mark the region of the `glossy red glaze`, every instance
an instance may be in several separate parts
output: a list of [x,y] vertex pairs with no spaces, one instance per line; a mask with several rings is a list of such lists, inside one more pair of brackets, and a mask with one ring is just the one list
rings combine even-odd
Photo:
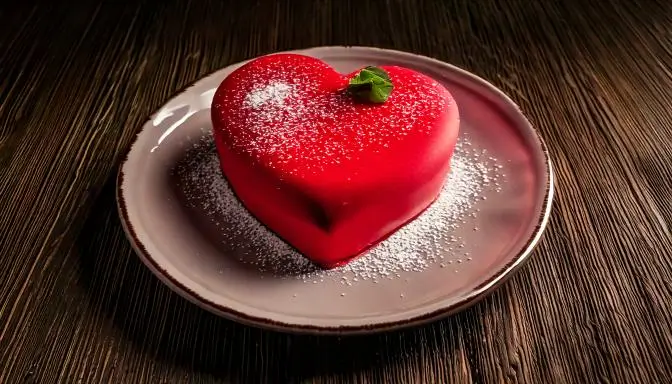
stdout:
[[358,72],[342,75],[320,60],[296,54],[276,54],[262,57],[246,64],[232,73],[221,83],[214,96],[212,112],[214,134],[222,170],[241,201],[254,216],[308,258],[326,269],[345,264],[385,238],[418,215],[437,198],[447,174],[460,127],[458,109],[450,93],[439,82],[412,70],[395,66],[383,67],[391,77],[395,89],[384,104],[368,104],[355,101],[344,92],[350,78]]

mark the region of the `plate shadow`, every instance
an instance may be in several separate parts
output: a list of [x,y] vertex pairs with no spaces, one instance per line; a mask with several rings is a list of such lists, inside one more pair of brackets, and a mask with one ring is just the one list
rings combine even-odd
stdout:
[[[104,325],[116,328],[136,348],[163,362],[199,372],[224,377],[233,382],[291,382],[300,381],[319,375],[340,375],[365,370],[385,368],[421,354],[442,352],[451,355],[456,354],[461,342],[457,336],[469,324],[468,328],[478,333],[479,321],[472,321],[475,317],[471,309],[439,322],[418,328],[372,335],[340,337],[286,334],[242,325],[219,317],[192,304],[172,291],[150,272],[134,253],[124,234],[115,204],[115,178],[110,178],[95,202],[76,241],[81,267],[81,281],[89,295],[91,311],[103,313],[110,321]],[[94,300],[102,295],[108,295],[104,300]]]

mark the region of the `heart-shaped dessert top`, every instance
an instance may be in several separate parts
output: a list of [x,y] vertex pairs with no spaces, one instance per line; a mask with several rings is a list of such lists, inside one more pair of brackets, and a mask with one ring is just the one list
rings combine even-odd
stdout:
[[315,263],[327,268],[344,264],[376,244],[416,217],[436,199],[446,178],[459,130],[458,109],[450,93],[438,82],[427,76],[406,68],[390,66],[369,69],[392,82],[393,88],[379,82],[380,78],[362,86],[363,72],[342,75],[320,60],[298,54],[276,54],[262,57],[247,63],[230,74],[217,89],[212,106],[213,131],[223,173],[245,207],[270,229]]

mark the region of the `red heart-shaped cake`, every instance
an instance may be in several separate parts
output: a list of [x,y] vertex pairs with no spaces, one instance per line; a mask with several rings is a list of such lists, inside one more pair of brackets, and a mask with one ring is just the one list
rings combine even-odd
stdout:
[[238,68],[223,81],[215,93],[212,108],[213,131],[223,173],[241,202],[256,218],[309,259],[325,268],[343,265],[390,235],[424,211],[438,196],[449,171],[450,160],[457,140],[459,125],[458,109],[450,93],[439,83],[426,75],[398,66],[373,67],[343,75],[316,58],[295,54],[273,54],[256,59]]

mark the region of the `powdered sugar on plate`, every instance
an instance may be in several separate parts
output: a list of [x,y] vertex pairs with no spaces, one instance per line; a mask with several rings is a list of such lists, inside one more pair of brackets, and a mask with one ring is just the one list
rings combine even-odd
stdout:
[[447,267],[471,261],[471,256],[462,252],[462,239],[455,235],[455,230],[461,226],[470,225],[473,218],[478,215],[478,200],[485,198],[480,194],[485,190],[497,190],[502,178],[497,161],[485,151],[472,147],[467,137],[462,135],[454,152],[451,170],[446,183],[438,199],[421,215],[359,258],[340,268],[324,270],[317,267],[263,225],[246,210],[230,188],[220,169],[218,157],[211,133],[206,133],[194,146],[174,170],[179,186],[188,206],[207,216],[209,221],[217,228],[217,239],[227,256],[238,258],[240,262],[256,270],[261,274],[271,274],[284,278],[302,279],[309,283],[318,283],[327,279],[335,279],[346,285],[352,285],[362,281],[398,278],[405,272],[421,272],[431,266]]

